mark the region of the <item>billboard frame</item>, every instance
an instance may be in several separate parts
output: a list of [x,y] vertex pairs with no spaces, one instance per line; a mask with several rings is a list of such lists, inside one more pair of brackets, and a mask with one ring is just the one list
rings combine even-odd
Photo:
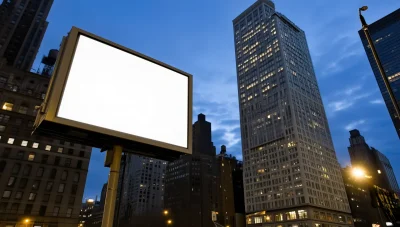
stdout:
[[[171,156],[175,157],[181,154],[192,154],[192,103],[193,81],[192,75],[164,63],[123,46],[73,26],[70,32],[64,39],[62,45],[50,83],[46,96],[36,120],[34,126],[35,131],[51,134],[51,130],[60,137],[63,137],[72,141],[83,140],[77,142],[83,142],[87,141],[88,145],[108,149],[114,145],[121,144],[127,149],[131,148],[134,153],[149,156]],[[187,147],[182,147],[167,143],[109,129],[63,118],[57,116],[68,78],[80,36],[85,36],[91,39],[95,40],[153,63],[182,75],[188,77],[188,86]],[[163,154],[161,153],[171,151],[171,154]],[[96,142],[96,137],[100,137],[99,140],[104,140]],[[83,137],[79,139],[79,133]],[[153,152],[152,149],[157,150]],[[149,151],[151,153],[146,155]]]

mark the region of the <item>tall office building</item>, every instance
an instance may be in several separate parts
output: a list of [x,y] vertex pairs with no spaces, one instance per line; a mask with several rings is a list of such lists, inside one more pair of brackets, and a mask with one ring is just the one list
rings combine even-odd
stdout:
[[393,191],[400,195],[400,189],[395,175],[392,167],[388,158],[382,153],[373,147],[369,147],[364,138],[357,129],[355,129],[350,131],[350,145],[348,149],[350,155],[351,161],[352,166],[364,169],[372,178],[372,182],[382,188]]
[[193,155],[182,155],[179,159],[168,164],[166,173],[165,209],[169,210],[168,218],[173,220],[174,226],[179,227],[215,227],[212,218],[212,212],[216,212],[218,206],[216,160],[215,148],[211,139],[211,123],[206,121],[205,115],[199,113],[197,122],[193,126]]
[[0,112],[0,226],[19,226],[23,225],[27,227],[35,226],[50,227],[63,226],[74,227],[78,226],[79,216],[91,152],[91,147],[51,138],[31,134],[33,130],[32,126],[36,115],[37,107],[42,103],[50,78],[4,65],[0,64],[0,102],[1,107]]
[[279,226],[312,226],[331,225],[352,226],[352,220],[349,214],[350,210],[338,161],[334,150],[329,128],[306,40],[305,33],[285,16],[275,11],[274,3],[269,0],[258,0],[233,20],[236,59],[242,143],[244,163],[245,207],[249,214],[246,221],[249,226],[265,223],[265,225],[275,224]]
[[23,70],[30,71],[38,51],[48,25],[46,20],[54,0],[4,0],[0,6],[0,57],[6,58],[8,64]]
[[128,153],[124,155],[126,158],[121,172],[123,176],[120,181],[121,190],[119,207],[117,208],[118,212],[119,226],[130,226],[133,224],[136,226],[159,226],[164,224],[164,217],[162,217],[162,213],[164,205],[164,184],[167,162],[162,160],[134,155]]
[[[400,31],[400,9],[397,10],[369,25],[369,31],[375,46],[392,89],[398,105],[400,105]],[[363,30],[359,30],[359,34],[360,36],[369,61],[388,110],[398,135],[400,138],[400,120],[398,115],[396,118],[396,112],[384,83],[369,46]]]

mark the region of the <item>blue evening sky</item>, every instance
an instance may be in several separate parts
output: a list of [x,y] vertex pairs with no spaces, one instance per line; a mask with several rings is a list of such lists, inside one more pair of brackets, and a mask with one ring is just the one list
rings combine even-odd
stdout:
[[[59,48],[62,37],[66,35],[72,26],[76,26],[179,68],[194,75],[194,121],[199,113],[204,113],[212,123],[213,139],[219,153],[219,147],[223,144],[227,145],[228,152],[241,158],[241,152],[238,105],[234,51],[232,20],[256,0],[204,0],[200,1],[174,0],[148,0],[144,1],[120,0],[116,1],[102,0],[91,1],[73,0],[55,0],[48,19],[50,23],[43,41],[38,58],[47,53],[49,49]],[[371,0],[340,0],[332,1],[310,0],[275,0],[276,10],[284,14],[306,32],[309,45],[338,158],[342,166],[349,165],[348,145],[349,129],[358,128],[365,137],[370,145],[383,152],[390,159],[396,174],[400,180],[400,143],[378,88],[357,32],[361,28],[358,16],[358,8],[363,5],[368,5],[370,9],[365,14],[367,22],[371,23],[400,7],[400,2],[396,0],[375,1]],[[85,191],[85,198],[93,198],[100,193],[103,184],[107,181],[108,169],[103,167],[104,156],[95,148],[92,154]]]

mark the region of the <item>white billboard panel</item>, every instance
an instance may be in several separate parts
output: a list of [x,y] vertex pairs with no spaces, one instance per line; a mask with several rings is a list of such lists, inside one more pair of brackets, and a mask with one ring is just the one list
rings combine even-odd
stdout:
[[185,75],[133,54],[84,35],[80,34],[77,43],[67,79],[56,116],[65,119],[152,140],[188,149],[189,107],[189,78]]

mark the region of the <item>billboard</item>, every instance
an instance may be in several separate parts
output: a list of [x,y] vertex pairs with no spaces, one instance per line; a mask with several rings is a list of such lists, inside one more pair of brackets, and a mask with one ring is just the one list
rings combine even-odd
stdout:
[[73,141],[85,139],[85,141],[79,141],[95,147],[103,147],[117,145],[130,148],[140,154],[160,157],[159,152],[167,152],[167,156],[176,156],[182,153],[191,154],[192,76],[182,71],[151,58],[77,28],[73,27],[68,36],[64,40],[48,92],[35,124],[35,131],[45,134],[53,133]]

